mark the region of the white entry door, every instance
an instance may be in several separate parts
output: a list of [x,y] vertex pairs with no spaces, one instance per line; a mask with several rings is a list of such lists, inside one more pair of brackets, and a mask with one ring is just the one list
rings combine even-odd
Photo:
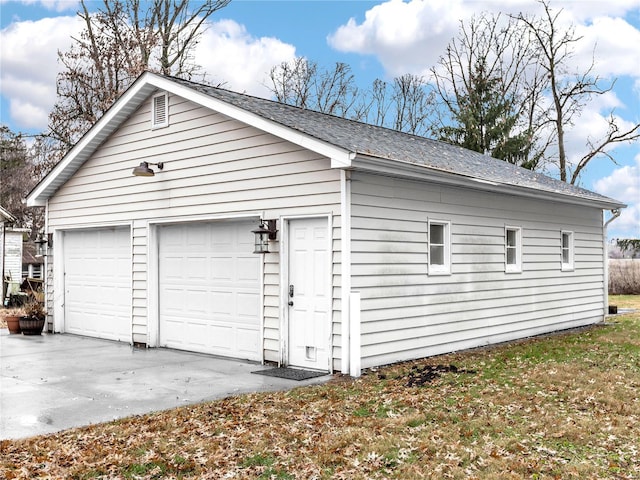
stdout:
[[290,366],[321,370],[329,370],[329,344],[331,313],[330,254],[329,230],[326,218],[290,220],[288,233],[289,241],[289,268],[287,296],[288,300],[288,362]]
[[131,342],[132,321],[131,316],[131,284],[132,280],[131,251],[131,236],[129,227],[79,230],[64,232],[63,250],[64,272],[64,332],[126,342]]
[[253,254],[255,221],[221,221],[214,222],[190,223],[164,226],[159,229],[159,303],[160,313],[159,338],[160,346],[204,353],[261,361],[260,302],[260,255]]

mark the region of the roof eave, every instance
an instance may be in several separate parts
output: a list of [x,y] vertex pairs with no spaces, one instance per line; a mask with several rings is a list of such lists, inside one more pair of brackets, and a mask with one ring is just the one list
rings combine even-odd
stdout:
[[177,83],[168,78],[153,74],[153,83],[159,90],[165,90],[234,119],[266,132],[331,159],[333,168],[348,168],[356,154],[347,150],[277,122],[213,97],[197,90]]
[[429,181],[454,186],[458,186],[486,192],[512,195],[522,197],[544,200],[555,200],[564,203],[599,208],[608,210],[626,208],[626,204],[605,197],[601,200],[569,195],[551,191],[517,185],[512,185],[459,174],[409,162],[400,161],[362,155],[358,155],[351,164],[354,170],[368,171],[393,176]]
[[0,205],[0,216],[4,217],[7,222],[15,222],[16,220],[16,218],[8,211],[2,207]]
[[26,199],[27,206],[45,206],[47,201],[77,170],[114,131],[156,90],[167,91],[260,129],[331,159],[331,168],[349,168],[354,157],[354,153],[275,122],[187,87],[169,79],[150,72],[144,72],[129,88],[47,175],[28,195]]
[[74,146],[63,158],[28,195],[26,199],[27,206],[45,206],[47,201],[61,185],[65,183],[91,155],[120,125],[156,88],[150,80],[154,75],[146,71],[124,93]]

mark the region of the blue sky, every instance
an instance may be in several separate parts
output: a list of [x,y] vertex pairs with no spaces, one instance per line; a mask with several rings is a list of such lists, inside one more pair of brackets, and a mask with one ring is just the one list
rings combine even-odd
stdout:
[[[215,14],[196,54],[196,61],[227,88],[267,97],[266,74],[272,66],[297,56],[305,56],[327,67],[338,61],[350,64],[359,83],[366,89],[374,78],[390,79],[403,73],[426,74],[443,52],[448,40],[456,35],[459,23],[482,11],[509,13],[540,13],[539,4],[530,0],[459,0],[315,1],[233,0],[230,5]],[[71,36],[80,28],[75,13],[78,3],[73,0],[0,0],[0,121],[15,131],[37,133],[46,129],[47,115],[55,99],[55,78],[58,70],[57,51],[68,48]],[[568,146],[574,158],[580,158],[586,136],[598,137],[604,133],[608,111],[613,107],[623,126],[640,122],[640,0],[597,0],[565,1],[551,0],[551,8],[564,8],[562,21],[575,25],[577,34],[583,37],[577,45],[573,63],[577,68],[589,66],[594,48],[596,57],[595,73],[604,79],[618,79],[612,92],[596,99],[568,132]],[[617,147],[612,153],[618,164],[604,158],[593,161],[581,178],[581,186],[630,204],[621,217],[609,226],[610,237],[640,238],[640,142],[633,145]]]

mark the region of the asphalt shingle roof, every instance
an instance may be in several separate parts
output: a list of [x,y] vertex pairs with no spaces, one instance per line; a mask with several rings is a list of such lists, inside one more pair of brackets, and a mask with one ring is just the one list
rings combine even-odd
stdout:
[[490,182],[546,192],[595,201],[623,205],[617,201],[586,189],[565,183],[561,181],[464,148],[439,141],[300,108],[274,101],[170,77],[172,81],[312,137],[357,154],[386,159],[413,163],[431,169]]

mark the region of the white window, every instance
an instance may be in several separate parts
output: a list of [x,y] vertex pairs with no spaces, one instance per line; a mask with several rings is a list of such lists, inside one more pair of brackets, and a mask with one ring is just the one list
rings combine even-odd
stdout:
[[569,231],[561,231],[561,269],[564,271],[569,271],[574,269],[574,237],[573,232]]
[[42,265],[40,264],[34,264],[32,273],[30,276],[33,278],[39,279],[43,279],[42,270]]
[[428,222],[428,239],[429,247],[428,254],[429,274],[436,275],[450,274],[451,269],[450,264],[450,222],[446,221],[434,221]]
[[521,227],[513,227],[507,226],[505,229],[505,271],[511,273],[517,273],[522,271],[522,263],[521,259],[522,255],[522,250]]
[[154,96],[152,100],[152,128],[157,128],[166,127],[169,125],[168,104],[168,96],[166,92],[159,95]]

